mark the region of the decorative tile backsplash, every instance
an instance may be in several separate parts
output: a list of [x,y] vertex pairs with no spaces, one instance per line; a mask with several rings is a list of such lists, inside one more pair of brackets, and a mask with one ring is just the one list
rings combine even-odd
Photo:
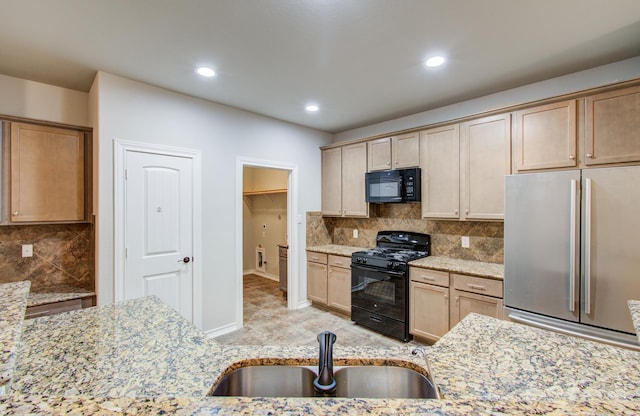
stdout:
[[[14,282],[25,280],[31,281],[31,292],[46,291],[49,287],[61,285],[68,285],[88,290],[94,291],[95,287],[94,278],[94,271],[93,224],[57,224],[53,225],[34,225],[0,226],[0,283]],[[22,257],[22,244],[33,244],[33,257]]]
[[[307,246],[335,244],[364,247],[374,247],[378,230],[388,230],[411,231],[430,234],[432,242],[432,255],[496,263],[504,263],[504,249],[503,245],[504,233],[503,222],[488,222],[432,220],[422,218],[420,204],[405,203],[407,204],[384,204],[371,206],[370,218],[356,218],[322,217],[319,212],[307,212]],[[470,236],[470,248],[461,248],[461,236]],[[358,239],[353,238],[353,229],[358,229]]]

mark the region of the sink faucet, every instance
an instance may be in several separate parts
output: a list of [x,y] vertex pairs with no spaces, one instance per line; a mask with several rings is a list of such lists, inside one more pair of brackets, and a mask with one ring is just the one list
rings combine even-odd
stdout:
[[428,374],[428,379],[432,384],[434,388],[437,400],[442,398],[436,383],[435,378],[430,366],[426,351],[423,347],[415,347],[411,352],[412,355],[416,356],[420,355],[424,359]]
[[333,350],[333,345],[336,339],[336,335],[328,331],[324,331],[317,336],[319,343],[319,354],[318,377],[313,380],[314,388],[317,392],[324,393],[330,393],[336,390],[336,382],[333,373],[333,360],[332,356]]

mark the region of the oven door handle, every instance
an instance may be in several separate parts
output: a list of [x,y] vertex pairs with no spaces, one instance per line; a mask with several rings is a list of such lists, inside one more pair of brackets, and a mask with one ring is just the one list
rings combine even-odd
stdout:
[[396,276],[405,276],[405,272],[389,270],[372,267],[363,266],[359,264],[357,264],[351,263],[351,269],[354,270],[359,270],[376,272]]

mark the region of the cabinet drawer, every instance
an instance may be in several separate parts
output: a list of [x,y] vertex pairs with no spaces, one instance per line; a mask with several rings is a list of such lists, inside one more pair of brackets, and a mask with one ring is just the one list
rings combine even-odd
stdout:
[[431,284],[445,287],[449,287],[449,273],[447,272],[428,269],[421,268],[417,267],[410,267],[409,276],[410,274],[410,280],[417,282]]
[[503,297],[503,285],[502,281],[479,277],[457,274],[452,274],[453,280],[453,287],[457,290],[481,294],[484,295],[501,298]]
[[351,258],[346,257],[342,256],[333,255],[329,255],[328,258],[328,262],[329,266],[345,268],[350,268]]
[[324,253],[320,253],[309,251],[307,251],[307,261],[324,264],[327,264],[327,259],[328,255]]

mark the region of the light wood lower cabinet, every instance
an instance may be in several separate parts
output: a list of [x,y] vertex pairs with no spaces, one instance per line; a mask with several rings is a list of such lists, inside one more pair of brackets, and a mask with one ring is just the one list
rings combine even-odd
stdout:
[[503,319],[502,281],[493,279],[459,274],[416,267],[410,267],[410,333],[416,337],[432,342],[437,341],[469,313],[476,313]]
[[350,315],[351,311],[351,281],[350,258],[345,256],[329,255],[321,253],[307,251],[307,297],[315,304],[326,306],[334,310]]
[[470,313],[476,313],[489,316],[503,320],[503,283],[502,281],[459,274],[452,274],[451,302],[450,327],[454,326]]
[[328,282],[328,306],[342,312],[350,315],[351,311],[351,280],[350,259],[346,257],[333,255],[329,255]]
[[311,252],[307,252],[307,296],[309,300],[326,306],[328,301],[327,269],[327,254]]

